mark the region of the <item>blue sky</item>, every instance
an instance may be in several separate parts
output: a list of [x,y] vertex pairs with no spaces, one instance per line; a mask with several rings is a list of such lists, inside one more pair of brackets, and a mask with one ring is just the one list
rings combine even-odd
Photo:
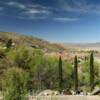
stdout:
[[89,42],[87,43],[94,42],[100,42],[100,0],[0,0],[0,31],[4,31],[21,33],[23,34],[36,36],[47,40],[53,42],[63,42],[61,43],[69,42],[74,43],[72,42],[81,43],[79,42],[84,43]]

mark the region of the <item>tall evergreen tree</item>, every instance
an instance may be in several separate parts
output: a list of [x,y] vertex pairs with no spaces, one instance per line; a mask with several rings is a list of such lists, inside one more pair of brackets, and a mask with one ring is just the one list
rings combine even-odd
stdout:
[[91,92],[94,88],[94,59],[93,52],[92,50],[90,57],[90,82]]
[[61,94],[62,88],[63,79],[62,70],[62,59],[60,55],[59,60],[59,91]]
[[77,56],[75,56],[74,61],[74,80],[75,84],[74,82],[75,88],[76,93],[78,90],[78,65]]

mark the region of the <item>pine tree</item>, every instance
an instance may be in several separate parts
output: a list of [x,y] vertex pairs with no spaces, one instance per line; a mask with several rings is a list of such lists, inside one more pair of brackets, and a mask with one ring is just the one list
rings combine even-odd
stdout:
[[75,88],[76,93],[78,90],[78,65],[77,56],[75,56],[74,61],[74,76]]
[[63,78],[62,73],[62,60],[60,55],[59,60],[59,91],[61,94],[62,88],[63,79],[62,76]]
[[94,88],[94,59],[93,52],[91,52],[90,59],[90,82],[91,92]]

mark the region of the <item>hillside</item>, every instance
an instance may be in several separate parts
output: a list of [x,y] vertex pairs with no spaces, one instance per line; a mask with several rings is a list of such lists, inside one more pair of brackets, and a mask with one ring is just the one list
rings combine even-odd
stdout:
[[[16,67],[18,71],[19,74],[19,69],[20,70],[24,71],[25,75],[29,75],[29,81],[31,82],[31,88],[35,91],[39,91],[37,90],[41,88],[41,90],[48,89],[58,90],[59,86],[58,84],[59,82],[58,76],[59,62],[59,55],[61,55],[62,62],[63,66],[63,81],[64,83],[63,88],[69,91],[73,89],[73,81],[74,79],[73,74],[74,76],[73,71],[74,61],[75,55],[77,55],[78,61],[78,71],[80,83],[78,84],[80,84],[79,88],[83,90],[88,91],[87,87],[89,82],[89,63],[90,51],[81,50],[69,48],[68,46],[66,47],[60,44],[53,44],[49,42],[42,39],[37,38],[32,36],[27,36],[20,34],[16,33],[4,32],[0,32],[0,90],[2,90],[2,80],[4,81],[6,80],[6,76],[5,76],[9,70],[12,70],[13,73],[15,75],[14,71],[15,70],[16,73]],[[100,65],[98,62],[94,62],[96,70],[97,71],[95,77],[97,77],[97,79],[95,80],[99,81],[98,74],[99,76],[99,72],[98,67]],[[10,47],[7,46],[9,40],[13,41],[11,42],[10,43]],[[9,75],[11,75],[10,77],[12,77],[12,75],[10,74],[8,72],[7,78],[8,80]],[[82,74],[84,72],[85,74],[84,73],[85,76],[83,78]],[[99,83],[95,84],[99,86]],[[14,70],[13,71],[12,69],[14,68]],[[100,60],[100,59],[96,58],[99,60]],[[20,74],[21,76],[22,74],[22,73]],[[94,57],[95,59],[95,54]],[[29,85],[30,87],[30,84],[28,84]]]
[[[56,53],[59,53],[63,51],[67,51],[66,50],[63,46],[59,44],[55,44],[49,43],[49,42],[42,39],[36,38],[38,37],[28,36],[21,34],[9,32],[0,32],[0,89],[2,88],[1,86],[2,82],[1,84],[2,81],[1,81],[4,77],[4,73],[9,69],[16,66],[23,67],[21,66],[26,67],[30,68],[28,67],[34,67],[34,63],[37,64],[42,60],[38,60],[40,59],[42,54],[40,53],[43,53],[43,55],[51,55],[53,52],[56,56]],[[9,50],[7,47],[7,42],[10,40],[12,40],[12,44],[13,44]],[[35,56],[34,57],[33,52],[36,55],[40,56],[40,57],[34,58]],[[40,52],[39,55],[38,55],[38,51]],[[45,58],[48,59],[50,58]],[[23,48],[24,47],[26,48]],[[51,62],[51,59],[50,60]]]
[[24,45],[27,46],[27,47],[32,49],[33,48],[42,50],[46,55],[58,57],[60,53],[61,54],[62,54],[63,59],[68,59],[66,60],[73,61],[70,59],[73,59],[76,54],[79,58],[84,58],[84,57],[89,55],[89,51],[94,50],[99,53],[96,54],[97,58],[100,54],[99,51],[100,53],[100,43],[76,43],[78,44],[73,43],[57,44],[51,43],[47,41],[33,36],[29,36],[17,33],[11,32],[0,32],[0,48],[3,47],[1,48],[5,47],[6,42],[10,39],[11,39],[13,43],[15,48],[17,48],[15,47],[19,48]]
[[16,46],[25,45],[32,48],[37,48],[42,50],[46,52],[60,52],[67,49],[63,48],[65,47],[59,44],[55,44],[49,43],[49,42],[42,39],[40,39],[36,37],[30,36],[26,36],[21,34],[9,32],[0,32],[0,40],[1,44],[3,44],[7,42],[7,40],[11,39],[15,45]]

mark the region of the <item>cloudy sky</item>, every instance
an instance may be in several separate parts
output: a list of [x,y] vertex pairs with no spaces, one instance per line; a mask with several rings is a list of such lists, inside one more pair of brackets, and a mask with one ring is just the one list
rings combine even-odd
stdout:
[[4,31],[15,32],[30,35],[36,36],[47,40],[53,42],[100,42],[100,0],[0,0],[0,31]]

